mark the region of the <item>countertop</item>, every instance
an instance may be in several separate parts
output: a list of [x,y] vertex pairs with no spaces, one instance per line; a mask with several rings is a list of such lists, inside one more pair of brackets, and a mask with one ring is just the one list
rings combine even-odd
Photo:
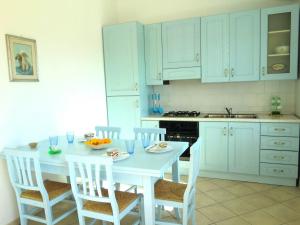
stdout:
[[275,123],[279,122],[288,123],[300,123],[300,119],[298,116],[294,115],[285,115],[287,114],[273,116],[266,114],[257,114],[257,118],[253,119],[243,118],[205,118],[206,113],[204,113],[197,117],[164,117],[160,115],[151,115],[144,117],[141,118],[141,120],[146,121],[183,121],[214,122],[253,122],[257,123],[261,122],[270,123]]

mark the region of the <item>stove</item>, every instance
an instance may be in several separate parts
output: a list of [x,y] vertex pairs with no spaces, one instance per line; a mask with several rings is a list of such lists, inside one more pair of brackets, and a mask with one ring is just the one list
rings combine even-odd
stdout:
[[198,117],[200,114],[200,112],[196,111],[170,111],[168,112],[163,114],[164,117]]

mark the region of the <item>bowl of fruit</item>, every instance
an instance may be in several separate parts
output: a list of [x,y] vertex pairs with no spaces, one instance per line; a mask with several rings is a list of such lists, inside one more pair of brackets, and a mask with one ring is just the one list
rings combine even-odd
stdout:
[[100,138],[93,138],[83,143],[85,144],[92,149],[99,150],[97,149],[102,149],[108,147],[109,147],[112,142],[112,140],[108,138],[98,139]]

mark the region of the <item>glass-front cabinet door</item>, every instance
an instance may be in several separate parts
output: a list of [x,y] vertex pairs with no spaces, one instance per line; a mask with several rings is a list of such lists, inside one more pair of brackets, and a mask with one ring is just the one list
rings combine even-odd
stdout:
[[261,27],[261,80],[297,79],[298,50],[298,41],[299,19],[299,4],[265,9],[261,10],[261,18],[262,22]]

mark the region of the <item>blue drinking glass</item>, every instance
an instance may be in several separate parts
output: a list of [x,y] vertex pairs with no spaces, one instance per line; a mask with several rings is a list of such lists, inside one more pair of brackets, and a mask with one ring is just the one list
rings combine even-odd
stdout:
[[125,143],[127,151],[130,155],[133,155],[134,153],[135,144],[135,140],[125,140]]
[[49,136],[49,141],[51,150],[52,149],[56,149],[58,144],[58,136]]
[[72,132],[67,132],[66,135],[68,144],[73,144],[74,140],[74,133]]
[[150,144],[150,137],[149,139],[148,135],[142,135],[142,143],[144,148],[147,148]]

